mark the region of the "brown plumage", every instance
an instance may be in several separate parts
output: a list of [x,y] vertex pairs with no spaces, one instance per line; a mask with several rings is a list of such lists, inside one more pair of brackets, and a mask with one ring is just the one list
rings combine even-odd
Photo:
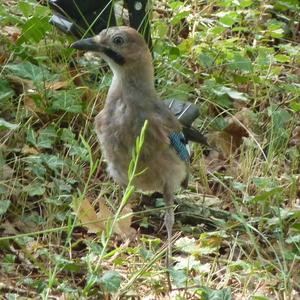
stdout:
[[134,29],[127,27],[113,27],[105,30],[95,37],[75,42],[72,47],[81,50],[87,50],[96,52],[108,63],[114,74],[113,79],[106,100],[104,108],[97,116],[95,120],[96,131],[100,141],[103,153],[108,165],[108,171],[115,181],[122,185],[128,184],[127,172],[136,139],[146,119],[149,123],[146,133],[145,140],[139,162],[139,171],[147,170],[135,178],[134,184],[137,189],[143,191],[154,191],[162,193],[168,207],[165,216],[165,223],[168,234],[168,240],[170,244],[174,220],[173,203],[173,194],[187,178],[189,166],[185,144],[180,141],[182,126],[176,118],[158,98],[154,86],[154,75],[151,54],[142,36]]

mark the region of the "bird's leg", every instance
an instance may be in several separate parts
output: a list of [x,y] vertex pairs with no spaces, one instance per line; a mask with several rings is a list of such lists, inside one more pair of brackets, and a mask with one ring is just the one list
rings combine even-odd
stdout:
[[165,185],[163,193],[164,198],[167,208],[166,207],[165,218],[165,224],[167,231],[167,238],[168,246],[166,258],[166,265],[168,269],[170,266],[170,262],[172,255],[172,247],[171,242],[172,236],[172,232],[174,221],[174,213],[173,204],[174,206],[173,194],[170,190],[168,186],[169,185]]

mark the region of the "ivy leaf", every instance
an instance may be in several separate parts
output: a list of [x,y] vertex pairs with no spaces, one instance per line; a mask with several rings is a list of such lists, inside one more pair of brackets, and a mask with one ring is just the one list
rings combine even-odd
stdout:
[[278,54],[276,55],[275,56],[275,60],[280,63],[286,63],[290,62],[290,57],[287,55],[282,54]]
[[211,68],[213,66],[214,62],[214,58],[208,54],[206,53],[201,53],[199,56],[199,61],[202,66],[206,68]]
[[10,205],[11,205],[11,201],[9,200],[1,200],[0,203],[0,217],[4,215],[7,211]]
[[294,112],[296,113],[300,111],[300,103],[296,101],[292,101],[290,104],[290,107],[293,111]]
[[56,155],[52,155],[44,154],[42,155],[41,156],[42,160],[45,164],[46,165],[52,170],[56,172],[59,172],[66,164],[66,162],[58,156]]
[[227,95],[231,98],[235,100],[249,101],[248,100],[248,99],[244,93],[241,93],[228,87],[224,86],[220,86],[219,88],[215,88],[213,91],[216,95],[220,96]]
[[21,44],[25,42],[32,42],[36,43],[42,40],[45,36],[47,32],[51,30],[52,26],[49,23],[48,16],[47,18],[43,17],[35,17],[33,16],[28,19],[22,26],[22,33],[19,39],[18,40],[18,44]]
[[253,1],[251,0],[240,0],[242,1],[238,1],[240,7],[245,8],[250,6],[251,4],[252,6]]
[[14,75],[22,78],[31,80],[35,82],[42,82],[56,79],[59,76],[51,74],[46,68],[42,66],[38,66],[27,61],[26,62],[15,64],[10,64],[6,65],[6,69],[11,72],[10,73]]
[[289,244],[296,243],[300,243],[300,234],[292,236],[291,236],[286,239],[286,242]]
[[170,274],[173,280],[176,287],[181,288],[185,287],[188,279],[186,273],[187,272],[183,270],[179,270],[171,269],[170,272]]
[[142,256],[144,260],[150,260],[154,256],[153,252],[145,248],[141,248],[139,252],[141,256]]
[[71,145],[77,142],[75,138],[75,134],[70,130],[72,129],[67,128],[63,128],[61,136],[61,140],[69,144],[70,145]]
[[231,62],[229,66],[230,69],[234,70],[238,70],[247,72],[251,72],[252,70],[252,66],[251,62],[248,58],[244,57],[243,56],[239,54],[235,54],[232,61]]
[[117,292],[120,286],[121,282],[121,277],[119,273],[115,271],[108,271],[102,276],[100,280],[104,287],[106,291],[112,293]]
[[65,90],[61,91],[59,91],[55,92],[53,96],[54,100],[52,104],[52,108],[55,110],[60,110],[73,113],[81,113],[83,110],[81,100],[80,98],[81,94],[76,90],[77,91],[69,90],[67,91]]
[[4,101],[9,98],[13,96],[14,95],[14,91],[10,86],[8,82],[9,81],[4,80],[0,80],[0,102]]
[[279,188],[270,189],[272,190],[265,191],[253,197],[251,200],[252,203],[256,203],[262,201],[266,201],[271,197],[276,195],[280,195],[281,191],[282,193],[282,188],[278,187]]
[[231,290],[230,288],[226,288],[221,290],[215,290],[205,287],[204,287],[200,289],[201,291],[201,296],[203,296],[203,299],[208,300],[230,300],[232,299],[231,294]]
[[196,253],[199,251],[199,247],[197,244],[195,239],[193,238],[186,237],[182,237],[175,242],[175,246],[182,251],[183,251],[186,253],[193,254],[191,253]]
[[51,149],[54,143],[56,138],[57,138],[57,134],[55,128],[52,126],[46,127],[48,128],[43,129],[39,132],[39,136],[37,140],[37,144],[36,144],[38,148],[44,148]]
[[219,21],[222,25],[226,27],[230,27],[239,20],[239,16],[236,12],[232,11],[229,12],[222,12],[215,14],[220,18]]
[[28,195],[32,197],[35,196],[42,196],[45,192],[45,188],[43,184],[35,182],[36,183],[32,183],[24,187],[24,191],[28,193]]

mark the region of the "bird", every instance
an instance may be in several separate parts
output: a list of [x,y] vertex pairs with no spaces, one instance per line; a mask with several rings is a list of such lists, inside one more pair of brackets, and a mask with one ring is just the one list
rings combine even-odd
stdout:
[[[106,10],[101,12],[101,18],[92,26],[93,30],[91,32],[89,24],[82,20],[83,15],[79,11],[75,3],[69,3],[69,1],[64,1],[50,0],[49,5],[54,13],[49,22],[65,33],[69,33],[78,38],[84,36],[89,36],[93,32],[104,29],[109,24],[111,25],[116,23],[114,14],[110,15],[111,9],[111,5],[104,5]],[[197,106],[190,102],[172,98],[163,100],[168,107],[175,115],[183,125],[183,133],[187,141],[192,141],[206,146],[210,146],[207,141],[204,135],[192,126],[193,121],[199,116],[199,110]],[[128,9],[132,11],[132,22],[131,26],[138,29],[140,32],[144,32],[143,36],[149,47],[151,50],[151,39],[148,21],[140,27],[140,23],[144,23],[145,12],[137,12],[134,6]],[[91,15],[95,16],[95,7],[91,6],[87,6],[83,14],[88,15],[87,19],[90,19]],[[80,28],[84,27],[85,30],[84,35]],[[96,5],[100,5],[99,9],[102,10],[104,9],[99,3]],[[147,1],[143,1],[145,6]],[[83,3],[82,9],[85,8]],[[146,31],[142,30],[146,27]]]
[[172,233],[174,222],[174,195],[181,186],[187,188],[190,164],[190,154],[183,131],[183,126],[158,96],[154,84],[154,70],[151,53],[142,35],[132,28],[125,26],[115,26],[102,30],[98,35],[74,42],[70,47],[79,50],[95,52],[106,61],[113,73],[113,78],[107,94],[103,110],[95,117],[94,125],[96,133],[100,142],[102,153],[106,161],[108,172],[115,182],[123,186],[128,185],[128,170],[136,140],[146,120],[148,124],[145,135],[145,139],[138,163],[138,172],[143,171],[134,179],[133,183],[137,191],[146,192],[158,192],[162,194],[166,205],[164,221],[167,233],[168,250],[167,255],[167,268],[172,253],[171,246]]

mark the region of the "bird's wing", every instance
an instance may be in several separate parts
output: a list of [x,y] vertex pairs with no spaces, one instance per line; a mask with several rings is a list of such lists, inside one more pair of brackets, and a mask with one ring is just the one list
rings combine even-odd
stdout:
[[189,162],[190,155],[187,143],[185,138],[182,132],[182,127],[180,123],[173,117],[163,116],[166,118],[162,118],[161,116],[153,114],[148,118],[149,124],[149,133],[151,141],[156,140],[156,143],[161,145],[163,144],[171,146],[177,153],[180,158],[185,162]]
[[189,162],[190,158],[190,154],[189,150],[188,145],[184,136],[182,132],[172,132],[169,136],[170,142],[173,148],[174,148],[181,159],[186,162]]

